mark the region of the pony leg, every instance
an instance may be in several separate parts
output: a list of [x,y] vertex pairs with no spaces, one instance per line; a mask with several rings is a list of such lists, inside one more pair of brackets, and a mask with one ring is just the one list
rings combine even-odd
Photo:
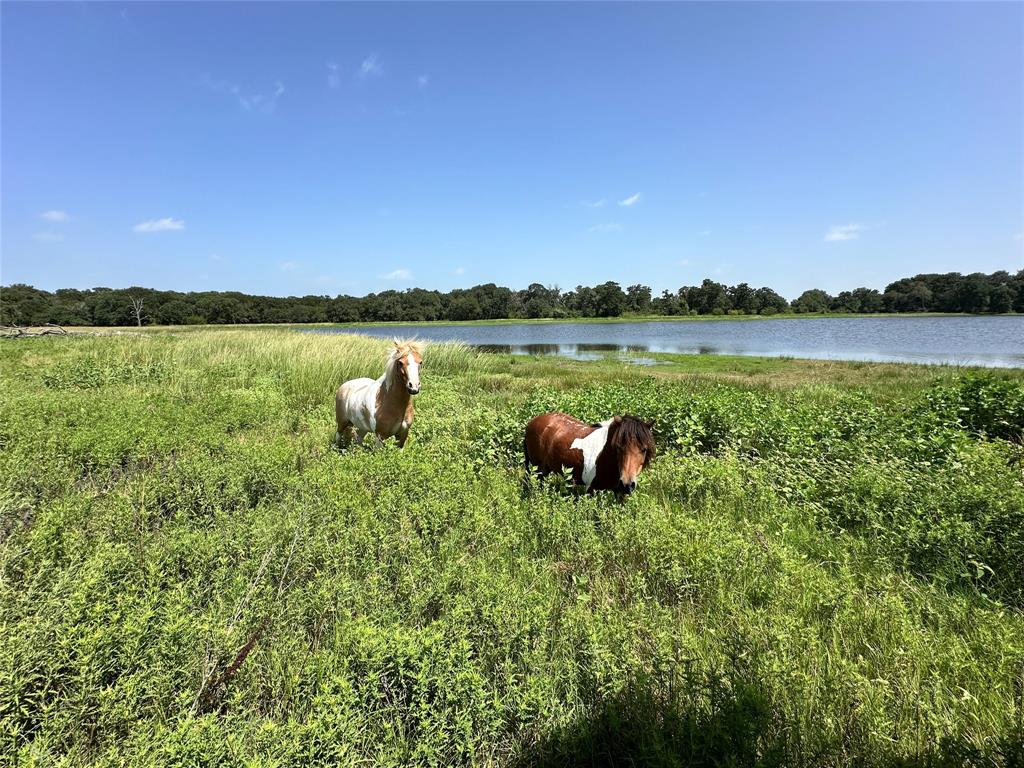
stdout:
[[339,420],[335,438],[335,443],[337,447],[341,448],[350,443],[352,439],[352,434],[353,430],[350,422]]
[[362,446],[363,442],[366,432],[362,430],[356,430],[355,439],[355,443],[360,446]]
[[523,442],[524,471],[522,489],[524,493],[530,492],[531,480],[535,475],[532,462],[529,453],[528,443],[525,438]]
[[409,432],[408,427],[401,429],[396,433],[396,438],[399,449],[403,449],[407,440]]

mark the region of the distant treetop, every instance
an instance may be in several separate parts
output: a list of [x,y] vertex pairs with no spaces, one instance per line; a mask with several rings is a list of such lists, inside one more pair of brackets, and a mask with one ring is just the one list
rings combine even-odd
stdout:
[[142,323],[172,325],[187,324],[288,323],[464,320],[532,318],[615,317],[633,315],[772,315],[782,313],[869,313],[887,312],[1024,313],[1024,269],[1012,275],[1004,270],[990,274],[922,274],[894,281],[882,292],[864,286],[832,296],[820,289],[808,289],[791,303],[769,287],[754,288],[743,282],[731,287],[706,278],[699,286],[685,286],[653,298],[651,288],[637,283],[625,289],[611,281],[593,287],[579,286],[569,291],[536,283],[517,291],[491,283],[445,293],[423,289],[391,290],[361,297],[314,295],[299,297],[254,296],[236,292],[176,292],[137,287],[127,288],[60,289],[51,293],[20,283],[0,288],[0,322],[4,325],[65,325],[124,326]]

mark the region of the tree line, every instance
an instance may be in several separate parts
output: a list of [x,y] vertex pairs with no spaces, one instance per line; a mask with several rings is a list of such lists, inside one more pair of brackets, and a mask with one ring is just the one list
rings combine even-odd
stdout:
[[624,288],[612,281],[591,287],[581,285],[570,291],[535,283],[519,291],[491,283],[445,292],[421,289],[389,290],[360,297],[316,295],[297,297],[256,296],[237,292],[177,292],[138,287],[125,288],[60,289],[50,293],[21,283],[0,288],[0,324],[25,326],[46,324],[112,326],[152,324],[193,324],[354,322],[606,317],[633,315],[771,315],[783,313],[872,313],[887,312],[1024,313],[1024,269],[1011,276],[1009,272],[924,274],[895,281],[882,290],[862,287],[833,296],[820,289],[809,289],[791,302],[769,287],[755,288],[744,282],[731,287],[707,278],[698,286],[686,286],[654,296],[649,286],[638,284]]

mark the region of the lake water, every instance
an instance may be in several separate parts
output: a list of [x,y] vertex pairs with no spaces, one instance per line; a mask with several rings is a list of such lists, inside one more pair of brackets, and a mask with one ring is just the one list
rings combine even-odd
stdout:
[[512,323],[496,325],[441,324],[412,324],[315,329],[317,333],[353,332],[382,337],[401,336],[437,341],[460,340],[491,352],[531,355],[555,354],[590,360],[613,353],[633,362],[652,363],[645,352],[720,354],[891,362],[934,363],[1010,367],[1024,367],[1024,316],[907,317],[836,318],[590,323]]

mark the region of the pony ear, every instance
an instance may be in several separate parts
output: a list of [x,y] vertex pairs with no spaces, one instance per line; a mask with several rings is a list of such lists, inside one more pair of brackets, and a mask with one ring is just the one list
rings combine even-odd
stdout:
[[619,415],[615,415],[613,418],[613,422],[616,424],[620,424],[622,421],[622,417]]
[[401,344],[397,337],[392,337],[392,341],[395,347],[397,348],[401,346]]
[[653,429],[655,423],[653,419],[648,421],[644,422],[646,427],[649,429]]

